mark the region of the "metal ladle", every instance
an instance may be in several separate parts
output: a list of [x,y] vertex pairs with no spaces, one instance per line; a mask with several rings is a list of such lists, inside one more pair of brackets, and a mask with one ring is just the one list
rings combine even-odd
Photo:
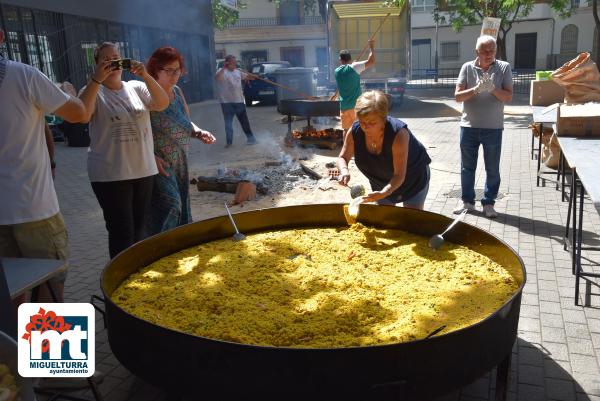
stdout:
[[365,195],[366,191],[364,186],[359,184],[360,185],[355,185],[351,187],[350,188],[350,194],[352,199]]
[[443,237],[446,233],[450,231],[456,224],[464,218],[468,211],[465,209],[457,216],[451,224],[447,227],[445,231],[440,234],[435,235],[430,238],[429,243],[430,248],[436,250],[443,245],[445,241]]
[[236,242],[244,240],[246,237],[244,234],[240,233],[229,209],[227,203],[224,203],[227,213],[232,224],[235,230],[235,233],[232,238],[233,241]]

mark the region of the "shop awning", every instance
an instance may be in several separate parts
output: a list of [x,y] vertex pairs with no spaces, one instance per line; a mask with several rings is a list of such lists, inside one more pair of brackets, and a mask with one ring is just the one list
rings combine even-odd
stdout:
[[351,2],[343,3],[334,3],[333,8],[340,19],[349,18],[372,17],[385,17],[389,12],[393,16],[399,16],[402,10],[397,7],[387,7],[383,6],[383,2],[373,2],[365,3]]

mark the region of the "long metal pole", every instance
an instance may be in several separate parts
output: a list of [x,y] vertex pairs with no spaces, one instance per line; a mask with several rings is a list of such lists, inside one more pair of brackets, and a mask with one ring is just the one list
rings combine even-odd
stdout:
[[434,82],[438,82],[438,30],[439,24],[438,20],[434,15],[435,23],[435,57],[434,61],[435,65],[435,73]]

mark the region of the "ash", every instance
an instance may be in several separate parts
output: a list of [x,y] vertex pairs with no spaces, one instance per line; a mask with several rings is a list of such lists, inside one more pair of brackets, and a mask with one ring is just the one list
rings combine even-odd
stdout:
[[[266,187],[269,195],[286,193],[297,187],[303,187],[307,189],[313,189],[318,187],[320,181],[312,178],[305,173],[299,163],[299,160],[284,152],[280,152],[279,157],[266,161],[262,167],[256,167],[255,169],[243,168],[235,168],[219,167],[216,172],[218,178],[232,177],[250,181],[256,185]],[[301,160],[307,159],[302,157]]]

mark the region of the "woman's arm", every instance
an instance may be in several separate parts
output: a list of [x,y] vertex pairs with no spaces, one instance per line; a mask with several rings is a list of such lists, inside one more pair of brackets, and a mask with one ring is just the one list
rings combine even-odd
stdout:
[[348,168],[348,164],[350,160],[354,154],[354,145],[352,133],[352,128],[349,128],[345,135],[343,146],[337,160],[338,168],[340,173],[339,177],[339,181],[341,185],[347,186],[350,179],[350,173]]
[[93,115],[95,108],[97,95],[102,83],[112,71],[110,64],[111,60],[99,62],[96,66],[95,72],[83,90],[79,95],[79,97],[85,108],[85,118],[80,122],[84,123],[88,123]]
[[204,143],[209,144],[215,143],[216,139],[213,134],[208,131],[200,129],[191,119],[191,116],[188,105],[182,90],[178,86],[174,86],[179,93],[182,99],[185,111],[192,125],[192,131],[191,136],[200,140]]
[[388,197],[403,184],[406,176],[406,169],[408,156],[409,136],[408,132],[404,127],[397,132],[392,145],[392,150],[394,173],[388,184],[383,187],[380,191],[373,192],[365,196],[365,202],[376,201]]
[[148,109],[152,111],[161,111],[165,109],[169,106],[169,97],[165,91],[147,71],[144,64],[134,60],[131,60],[131,72],[141,77],[145,82],[151,97],[151,101],[149,105],[147,105]]

